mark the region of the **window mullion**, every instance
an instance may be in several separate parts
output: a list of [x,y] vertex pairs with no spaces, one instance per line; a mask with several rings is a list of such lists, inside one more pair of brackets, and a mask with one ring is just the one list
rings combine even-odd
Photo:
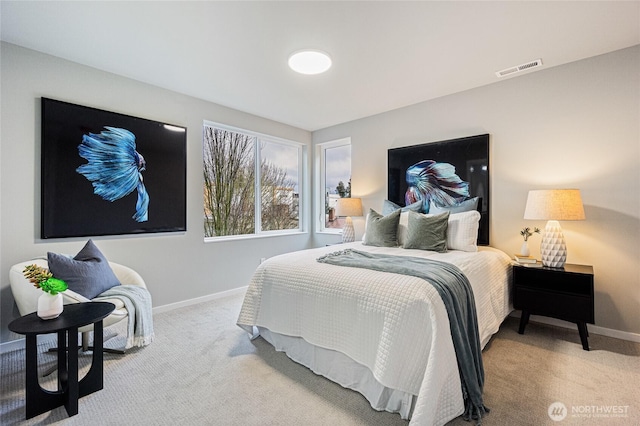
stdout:
[[303,212],[304,212],[305,203],[304,203],[302,195],[307,191],[302,190],[304,189],[306,183],[303,175],[302,175],[304,160],[305,155],[302,147],[298,147],[298,174],[297,178],[298,184],[298,230],[303,231],[305,227],[304,221],[305,221]]
[[325,202],[327,196],[326,191],[326,164],[325,153],[326,149],[323,147],[318,147],[319,166],[318,167],[320,184],[318,194],[318,214],[317,221],[318,225],[317,229],[324,231],[325,225]]
[[261,216],[262,204],[262,196],[261,173],[261,161],[260,139],[254,136],[255,169],[255,198],[254,202],[255,206],[255,233],[259,235],[262,231],[262,220]]

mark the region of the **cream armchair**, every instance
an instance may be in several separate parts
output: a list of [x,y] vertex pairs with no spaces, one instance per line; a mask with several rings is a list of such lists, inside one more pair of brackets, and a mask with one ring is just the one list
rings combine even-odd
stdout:
[[[23,272],[26,266],[34,264],[48,269],[48,263],[46,259],[39,258],[13,265],[10,270],[10,281],[12,293],[21,315],[25,315],[37,311],[38,299],[43,292],[34,286],[29,280],[24,277]],[[139,274],[132,269],[126,266],[112,262],[108,262],[121,284],[130,285],[136,285],[146,288],[145,282]],[[128,317],[128,313],[124,305],[120,299],[112,299],[100,300],[115,304],[116,308],[110,315],[103,320],[103,327],[105,328],[118,322]],[[90,300],[79,294],[70,290],[62,292],[64,304],[79,303],[89,302]],[[93,332],[93,324],[78,328],[82,335],[82,350],[85,351],[92,349],[89,345],[89,332]],[[124,354],[124,350],[104,348],[105,352]]]

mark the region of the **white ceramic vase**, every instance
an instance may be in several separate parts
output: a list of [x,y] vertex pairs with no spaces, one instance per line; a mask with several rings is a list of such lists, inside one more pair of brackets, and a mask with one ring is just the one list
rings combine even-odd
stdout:
[[520,251],[520,255],[524,256],[528,256],[530,255],[530,251],[527,240],[526,242],[525,240],[522,244]]
[[37,316],[45,320],[57,318],[63,311],[63,301],[62,294],[58,293],[54,295],[44,291],[38,300]]

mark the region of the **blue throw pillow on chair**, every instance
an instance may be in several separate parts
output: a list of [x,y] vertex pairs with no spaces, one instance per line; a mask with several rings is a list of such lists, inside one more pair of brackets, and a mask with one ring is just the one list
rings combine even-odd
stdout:
[[89,240],[78,254],[72,258],[64,255],[48,252],[48,263],[49,269],[53,276],[64,281],[68,284],[69,289],[89,299],[93,299],[103,292],[115,286],[120,285],[119,281],[112,270],[106,258],[95,245],[92,240]]

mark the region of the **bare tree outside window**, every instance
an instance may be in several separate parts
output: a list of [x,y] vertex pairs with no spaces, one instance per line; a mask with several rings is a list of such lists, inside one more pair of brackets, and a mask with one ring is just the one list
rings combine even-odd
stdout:
[[[213,237],[254,234],[264,231],[291,230],[300,228],[298,180],[299,157],[300,147],[275,143],[260,140],[255,136],[205,125],[203,138],[204,180],[204,237]],[[260,158],[260,174],[256,177],[256,158],[259,154]],[[260,192],[256,195],[256,187],[260,187]],[[260,208],[256,209],[257,202]],[[259,215],[256,219],[256,210]]]
[[[299,228],[299,195],[296,189],[297,183],[284,167],[278,166],[266,151],[265,147],[275,148],[267,143],[263,143],[261,149],[264,156],[261,160],[261,171],[260,175],[261,189],[261,224],[264,231],[294,229]],[[279,160],[287,164],[297,164],[298,151],[296,147],[277,146]]]
[[254,146],[253,137],[238,133],[205,126],[204,139],[204,218],[205,237],[251,234],[255,232],[255,179]]

